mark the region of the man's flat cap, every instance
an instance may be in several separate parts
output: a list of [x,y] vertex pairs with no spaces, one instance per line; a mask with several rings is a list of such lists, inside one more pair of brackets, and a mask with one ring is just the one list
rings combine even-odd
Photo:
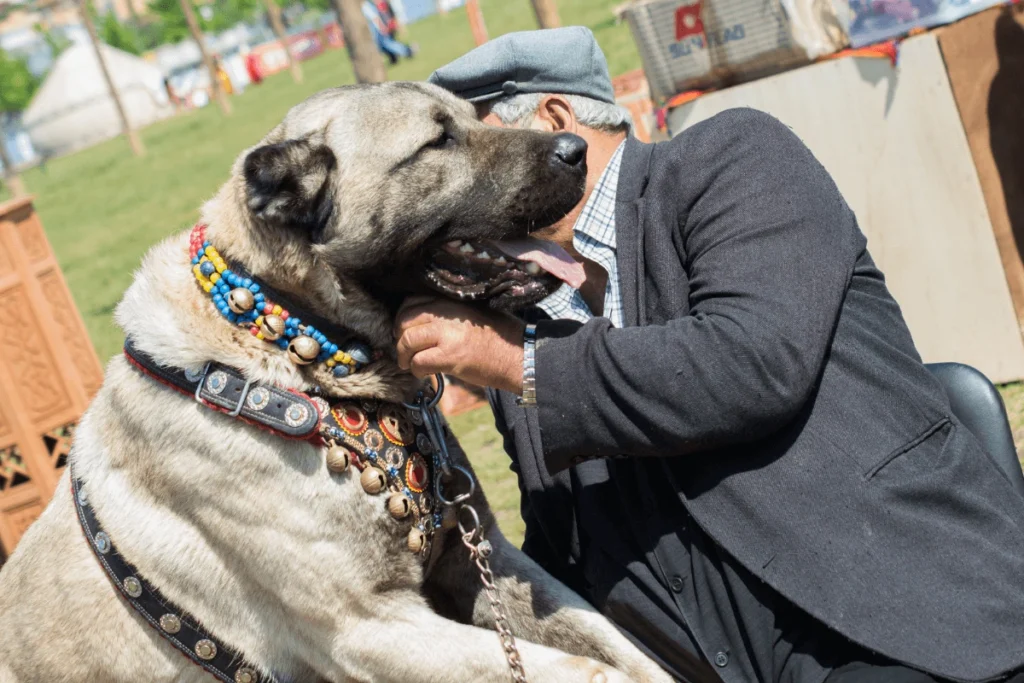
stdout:
[[579,95],[614,104],[614,93],[605,57],[590,30],[581,26],[508,33],[488,42],[435,71],[429,78],[429,82],[436,84],[471,102],[478,102],[524,93],[550,93]]

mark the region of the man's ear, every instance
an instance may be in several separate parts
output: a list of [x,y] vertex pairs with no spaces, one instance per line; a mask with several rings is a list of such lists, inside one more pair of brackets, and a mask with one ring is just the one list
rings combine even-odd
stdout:
[[534,127],[548,132],[559,133],[578,133],[578,127],[576,117],[571,105],[567,99],[559,95],[548,95],[543,98],[539,104],[534,120]]
[[261,146],[250,152],[244,160],[244,171],[247,205],[255,217],[264,221],[308,234],[313,242],[319,241],[332,216],[333,204],[330,179],[337,164],[335,156],[329,148],[306,139],[296,139]]

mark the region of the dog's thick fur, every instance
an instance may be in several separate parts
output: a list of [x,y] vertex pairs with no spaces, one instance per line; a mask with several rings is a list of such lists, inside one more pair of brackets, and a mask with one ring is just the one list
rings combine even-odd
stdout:
[[[125,557],[171,600],[264,670],[288,681],[504,681],[509,675],[486,596],[455,530],[440,533],[428,568],[404,547],[409,525],[387,515],[384,497],[364,494],[356,473],[330,474],[321,448],[275,436],[210,410],[144,376],[119,356],[108,365],[104,385],[79,425],[71,459],[100,521]],[[326,91],[300,105],[256,147],[240,156],[231,178],[202,211],[208,237],[226,257],[311,310],[393,353],[392,326],[395,300],[416,287],[406,279],[428,247],[443,239],[515,236],[564,212],[579,199],[583,178],[550,162],[550,135],[487,128],[475,120],[470,106],[429,85],[393,84]],[[0,682],[206,681],[212,679],[175,650],[117,596],[79,529],[66,474],[49,506],[28,532],[0,575]],[[346,379],[293,365],[280,350],[225,322],[197,286],[190,271],[187,236],[181,233],[150,250],[117,311],[117,320],[138,347],[164,364],[197,371],[210,359],[237,367],[250,378],[304,391],[318,383],[328,395],[405,399],[416,382],[387,358]],[[530,681],[669,680],[596,611],[504,540],[479,492],[474,499],[495,550],[491,561]]]

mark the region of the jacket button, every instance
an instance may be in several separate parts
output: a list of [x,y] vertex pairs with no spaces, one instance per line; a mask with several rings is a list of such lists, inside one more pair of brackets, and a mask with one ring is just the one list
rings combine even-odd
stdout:
[[682,592],[684,585],[683,579],[679,576],[673,576],[670,581],[670,587],[673,592],[678,593]]
[[724,651],[721,651],[715,654],[714,660],[717,667],[723,668],[727,666],[729,662],[729,657],[728,653]]

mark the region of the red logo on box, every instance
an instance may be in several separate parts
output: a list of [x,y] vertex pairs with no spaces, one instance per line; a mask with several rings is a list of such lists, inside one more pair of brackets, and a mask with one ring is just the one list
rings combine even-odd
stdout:
[[675,37],[677,41],[690,36],[697,35],[703,35],[704,31],[703,23],[701,17],[701,11],[702,3],[698,2],[692,5],[679,7],[676,11],[675,16]]

